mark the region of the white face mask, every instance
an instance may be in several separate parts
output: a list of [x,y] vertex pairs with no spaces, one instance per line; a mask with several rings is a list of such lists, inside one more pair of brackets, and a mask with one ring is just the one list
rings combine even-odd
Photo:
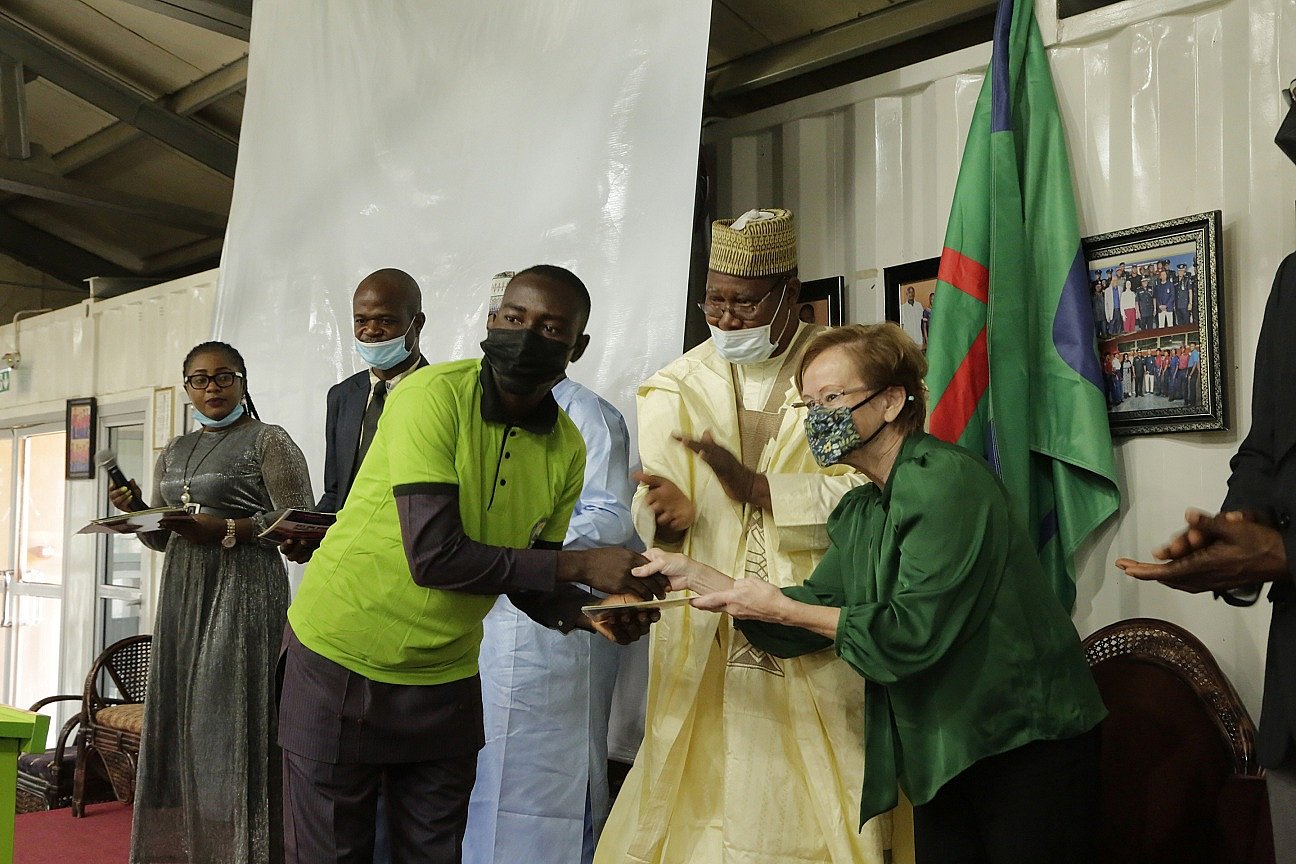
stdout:
[[725,331],[713,325],[708,324],[717,353],[726,361],[738,364],[748,364],[761,362],[770,358],[778,348],[777,342],[772,335],[773,320],[777,318],[787,291],[785,285],[770,324],[757,327]]

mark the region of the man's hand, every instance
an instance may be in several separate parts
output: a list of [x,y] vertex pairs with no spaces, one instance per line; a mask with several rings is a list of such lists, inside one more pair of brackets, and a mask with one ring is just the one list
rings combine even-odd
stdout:
[[1277,530],[1258,521],[1253,514],[1238,511],[1222,513],[1216,516],[1190,509],[1185,515],[1188,525],[1185,531],[1154,551],[1152,555],[1166,563],[1148,563],[1126,558],[1116,559],[1115,565],[1134,578],[1161,582],[1169,587],[1192,593],[1207,591],[1225,591],[1253,587],[1276,579],[1291,578],[1282,537]]
[[730,589],[734,583],[733,579],[711,567],[696,561],[680,553],[669,552],[656,548],[652,548],[643,553],[648,562],[636,568],[632,571],[637,578],[658,574],[669,577],[669,587],[671,591],[691,590],[699,594],[706,594]]
[[646,559],[638,553],[619,547],[607,547],[585,550],[559,552],[558,557],[557,581],[581,583],[609,595],[630,594],[641,600],[664,597],[667,589],[667,579],[659,575],[638,578],[631,573],[634,568],[646,563]]
[[742,504],[752,504],[766,510],[771,509],[768,483],[763,475],[749,469],[732,453],[716,442],[711,432],[706,430],[700,439],[692,439],[677,433],[672,436],[684,446],[699,456],[702,461],[711,468],[725,493],[730,499]]
[[[652,624],[660,619],[660,611],[655,609],[648,610],[628,610],[592,616],[586,613],[582,614],[577,626],[591,631],[619,644],[625,645],[636,641],[648,632]],[[634,602],[640,599],[634,594],[609,595],[601,601],[599,605],[607,605]]]
[[701,596],[692,600],[690,604],[699,609],[727,613],[737,619],[782,623],[789,600],[781,591],[770,583],[758,578],[743,578],[734,580],[731,589]]
[[311,558],[315,550],[319,548],[320,541],[304,539],[289,539],[282,542],[278,547],[281,552],[289,561],[299,564],[306,564]]
[[638,471],[632,475],[635,480],[649,488],[644,500],[655,516],[658,538],[663,542],[674,544],[681,542],[686,532],[693,524],[696,518],[696,510],[691,500],[672,482],[667,478]]

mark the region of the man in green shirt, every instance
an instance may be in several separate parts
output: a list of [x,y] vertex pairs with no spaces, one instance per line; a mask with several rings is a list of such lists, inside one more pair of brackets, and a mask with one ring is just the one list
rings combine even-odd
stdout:
[[[579,610],[592,596],[571,583],[647,598],[664,593],[665,579],[640,580],[629,573],[643,558],[621,547],[559,552],[583,479],[585,445],[549,391],[588,344],[589,295],[581,281],[563,268],[539,265],[514,276],[482,346],[486,358],[433,365],[412,374],[389,396],[374,438],[343,509],[310,563],[289,614],[280,705],[280,743],[284,750],[285,861],[309,864],[372,861],[376,797],[381,786],[387,798],[393,859],[400,861],[458,861],[478,750],[484,742],[477,662],[484,617],[502,592],[536,621],[564,632],[595,627]],[[624,642],[638,637],[651,621],[647,617],[622,619],[608,636]]]

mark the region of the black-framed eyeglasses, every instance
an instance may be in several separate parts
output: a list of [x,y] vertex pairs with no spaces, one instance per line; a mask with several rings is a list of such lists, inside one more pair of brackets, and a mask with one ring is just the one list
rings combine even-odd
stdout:
[[726,312],[740,321],[749,322],[757,318],[759,308],[772,296],[781,289],[785,289],[791,277],[789,275],[783,277],[770,288],[759,300],[730,302],[708,299],[696,304],[706,317],[718,321]]
[[[840,407],[844,404],[842,400],[846,395],[870,389],[866,385],[828,394],[818,400],[809,400],[791,403],[793,408],[816,408],[821,407],[827,410],[833,410]],[[867,399],[855,406],[855,408],[862,406]],[[875,392],[881,392],[884,388],[880,388]]]
[[233,385],[236,379],[244,379],[244,374],[236,372],[221,372],[214,375],[197,374],[185,376],[183,380],[186,386],[192,389],[205,390],[213,382],[221,389],[225,389]]

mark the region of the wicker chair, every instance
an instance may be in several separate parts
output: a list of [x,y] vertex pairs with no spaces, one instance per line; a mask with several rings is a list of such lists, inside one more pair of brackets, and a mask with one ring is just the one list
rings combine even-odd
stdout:
[[1182,628],[1157,619],[1131,619],[1105,627],[1084,640],[1084,647],[1109,714],[1102,728],[1103,823],[1101,840],[1102,862],[1125,864],[1259,864],[1274,861],[1265,781],[1254,755],[1254,726],[1237,694],[1203,644]]
[[[83,815],[86,796],[89,762],[95,756],[102,760],[117,799],[126,804],[134,801],[136,767],[139,753],[151,649],[151,635],[139,635],[120,640],[104,650],[96,660],[86,679],[83,698],[82,727],[78,740],[72,807],[74,817]],[[108,698],[100,688],[113,685],[121,697]]]

